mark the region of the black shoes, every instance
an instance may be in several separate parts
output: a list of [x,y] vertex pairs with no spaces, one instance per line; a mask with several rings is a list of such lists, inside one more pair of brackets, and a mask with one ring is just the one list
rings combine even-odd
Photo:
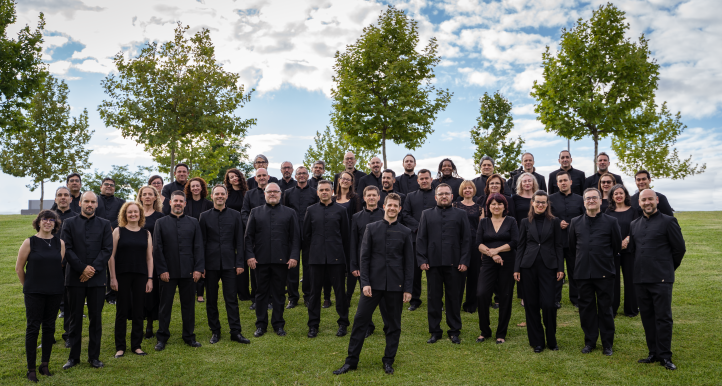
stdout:
[[287,335],[286,331],[282,328],[279,328],[275,331],[277,335],[282,337]]
[[453,344],[460,344],[461,342],[461,341],[458,335],[452,335],[454,336],[450,336],[450,339]]
[[65,365],[64,365],[61,367],[65,370],[67,370],[78,365],[79,361],[75,359],[68,359],[68,360]]
[[116,305],[116,300],[109,300],[108,303],[110,305]]
[[39,382],[37,375],[35,370],[28,370],[26,376],[28,380],[35,383]]
[[118,358],[124,357],[124,352],[121,354],[115,354],[114,357],[115,358],[117,359]]
[[338,337],[342,337],[346,335],[347,333],[347,327],[345,326],[340,325],[337,331],[336,336]]
[[292,309],[296,307],[297,306],[297,302],[292,300],[290,302],[289,300],[287,307],[286,305],[286,309]]
[[165,349],[166,344],[164,342],[158,341],[154,348],[157,351],[161,351]]
[[587,345],[585,345],[581,351],[582,354],[587,354],[591,353],[594,349],[594,347]]
[[252,342],[247,338],[245,338],[242,334],[238,333],[239,334],[231,334],[230,339],[233,341],[244,344],[249,344]]
[[262,328],[260,327],[259,326],[255,332],[254,332],[253,336],[257,338],[262,336],[264,335],[266,331]]
[[356,370],[356,367],[352,367],[351,365],[345,364],[342,367],[334,371],[333,372],[334,375],[339,375],[347,373],[352,370]]
[[147,339],[149,339],[155,336],[155,334],[153,332],[152,328],[146,328],[146,331],[144,337]]
[[414,304],[410,305],[407,309],[409,311],[413,311],[417,310],[419,306],[417,305],[412,305]]
[[675,370],[678,368],[668,359],[660,359],[659,361],[660,365],[664,367],[669,370]]
[[268,303],[267,308],[268,310],[272,310],[273,309],[273,305],[272,303]]
[[491,307],[494,309],[499,309],[499,303],[493,303],[492,302]]
[[366,330],[365,338],[367,338],[374,334],[375,328],[369,327],[367,331]]
[[213,333],[210,339],[209,343],[212,344],[218,343],[220,339],[219,334]]
[[322,308],[330,308],[332,303],[331,302],[330,300],[324,300],[323,305],[322,303]]
[[558,345],[556,345],[552,347],[550,347],[548,348],[552,351],[558,351],[560,350]]
[[71,345],[68,338],[66,341],[65,339],[65,348],[71,348]]
[[394,374],[394,370],[391,364],[389,363],[384,363],[383,366],[385,373],[390,375]]
[[427,341],[427,343],[432,344],[437,342],[441,337],[434,335],[432,335]]
[[611,347],[605,347],[607,348],[603,348],[603,355],[607,356],[611,356],[613,355],[613,351]]
[[89,359],[88,362],[93,368],[103,368],[104,366],[103,362],[102,362],[97,359]]
[[315,328],[310,328],[308,333],[307,336],[309,338],[316,338],[318,334],[318,330]]
[[249,308],[251,310],[255,310],[256,308],[256,304],[254,300]]
[[43,375],[46,376],[52,376],[48,368],[48,366],[46,363],[45,365],[41,364],[42,365],[38,368],[38,372]]
[[485,338],[483,337],[479,337],[476,339],[476,343],[481,343],[485,341]]
[[561,309],[562,307],[561,303],[559,302],[555,302],[555,305],[556,309]]
[[535,354],[536,353],[540,353],[543,352],[544,348],[543,346],[535,346],[533,350]]
[[140,356],[145,356],[148,354],[144,352],[143,351],[139,352],[133,351],[134,354]]
[[192,342],[187,342],[187,345],[194,348],[202,347],[201,343],[200,343],[196,341],[190,341]]
[[638,363],[642,363],[647,364],[657,362],[660,360],[653,355],[651,354],[646,358],[644,358],[637,361]]

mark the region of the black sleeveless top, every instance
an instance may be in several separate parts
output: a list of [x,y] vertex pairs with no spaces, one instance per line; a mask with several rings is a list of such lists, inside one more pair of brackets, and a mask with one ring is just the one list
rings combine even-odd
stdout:
[[115,264],[116,274],[129,273],[137,273],[149,276],[147,270],[147,259],[146,261],[148,242],[148,230],[141,228],[138,232],[131,231],[124,227],[118,227],[120,233],[115,256]]
[[49,240],[42,239],[36,236],[29,237],[31,250],[27,259],[25,281],[23,289],[23,293],[54,295],[62,295],[64,290],[64,277],[62,267],[61,244],[60,239],[56,236]]

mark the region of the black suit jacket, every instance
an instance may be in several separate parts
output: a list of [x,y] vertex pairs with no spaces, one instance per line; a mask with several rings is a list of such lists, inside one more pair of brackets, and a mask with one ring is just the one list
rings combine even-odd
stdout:
[[394,189],[403,193],[408,194],[419,189],[419,185],[417,180],[418,178],[417,174],[410,175],[410,176],[404,173],[399,176],[397,176],[396,181],[394,185]]
[[517,245],[517,254],[515,264],[515,272],[520,272],[520,268],[530,268],[533,264],[539,252],[546,267],[550,269],[557,269],[560,273],[563,269],[563,241],[560,223],[561,222],[557,217],[552,220],[545,218],[541,234],[538,233],[536,224],[529,222],[528,218],[524,218],[521,222],[519,241]]
[[[104,271],[113,249],[113,240],[110,222],[96,215],[89,219],[81,214],[67,219],[63,222],[61,237],[65,244],[65,258],[67,265],[65,272],[65,285],[75,287],[101,287],[106,285],[106,275]],[[95,274],[87,282],[80,282],[80,276],[88,265],[92,266],[95,270]]]
[[367,225],[374,222],[383,220],[385,212],[379,205],[375,210],[369,210],[365,208],[361,211],[353,215],[351,222],[350,241],[350,258],[349,271],[352,272],[360,269],[360,263],[359,258],[361,245],[363,240]]
[[[246,226],[251,210],[257,207],[262,206],[266,204],[265,195],[264,191],[257,187],[253,189],[248,191],[247,191],[244,197],[243,202],[241,213],[242,222],[243,222],[245,227]],[[283,197],[281,197],[281,202],[283,202]]]
[[362,287],[371,286],[372,290],[399,291],[412,293],[414,270],[414,262],[412,232],[397,221],[390,225],[385,219],[367,225],[360,251],[360,282]]
[[570,252],[575,254],[574,280],[589,279],[612,278],[616,273],[614,258],[621,250],[622,241],[620,228],[617,219],[613,217],[600,212],[594,217],[589,217],[586,213],[574,218],[568,228],[569,246]]
[[[585,211],[583,198],[577,194],[571,193],[566,195],[560,191],[559,192],[549,195],[548,200],[551,207],[552,214],[556,217],[570,224],[573,218],[582,215]],[[566,229],[562,229],[562,234],[564,238],[564,247],[567,248],[569,246],[568,241],[568,226]]]
[[421,217],[424,210],[435,207],[436,205],[434,190],[433,189],[425,190],[420,189],[408,194],[402,207],[402,223],[416,234]]
[[[575,168],[571,167],[568,171],[570,175],[572,183],[571,189],[572,193],[579,194],[577,195],[583,196],[583,193],[586,181],[586,177],[584,172]],[[551,194],[557,193],[559,189],[557,185],[556,174],[562,171],[561,167],[560,169],[553,171],[549,176],[549,189],[548,193]]]
[[[255,177],[249,177],[247,180],[247,186],[249,191],[253,190],[258,188],[258,185],[255,179]],[[277,178],[269,175],[269,182],[267,183],[278,183],[279,181]]]
[[154,267],[158,275],[168,272],[170,279],[183,279],[192,278],[193,272],[203,272],[205,267],[203,235],[198,220],[189,216],[183,215],[179,217],[171,215],[162,217],[156,221],[153,237],[153,245]]
[[634,284],[655,283],[673,283],[675,279],[675,271],[680,265],[686,251],[685,243],[677,218],[657,212],[648,218],[644,215],[631,222],[630,231],[630,240],[628,246],[629,253],[634,253],[635,258],[634,271]]
[[283,205],[292,209],[297,213],[298,225],[299,233],[303,226],[303,222],[307,209],[309,206],[319,202],[319,200],[316,189],[308,184],[303,188],[301,188],[297,185],[284,191],[282,203]]
[[304,248],[309,248],[309,264],[349,264],[348,257],[350,256],[349,229],[350,229],[347,210],[332,200],[328,206],[320,202],[308,207],[304,221],[303,234],[303,240]]
[[300,234],[296,213],[294,210],[279,204],[274,206],[267,204],[251,210],[245,233],[246,259],[255,258],[259,264],[287,264],[289,259],[299,260]]
[[452,192],[454,201],[460,196],[459,188],[461,184],[464,180],[462,178],[450,176],[449,177],[443,176],[440,178],[434,179],[432,182],[432,190],[435,191],[436,187],[440,185],[441,183],[445,183],[451,187]]
[[376,186],[379,190],[383,190],[382,180],[382,174],[380,173],[378,177],[377,177],[372,173],[364,176],[359,180],[356,188],[356,192],[358,196],[360,196],[363,201],[363,193],[364,189],[368,186]]
[[431,267],[448,266],[456,267],[462,265],[469,266],[470,259],[469,248],[471,237],[469,222],[465,211],[451,206],[444,208],[438,206],[423,211],[416,238],[418,266],[427,264]]
[[241,268],[245,268],[245,259],[244,226],[239,212],[230,208],[225,207],[222,211],[213,208],[204,212],[200,215],[199,224],[203,238],[204,247],[205,269],[215,270]]
[[[659,202],[657,208],[658,211],[668,216],[674,216],[674,210],[670,205],[666,196],[658,192],[656,192]],[[639,198],[640,192],[636,192],[630,199],[630,202],[633,209],[636,210],[639,216],[643,216],[643,211],[639,204]]]
[[97,217],[103,218],[110,221],[112,230],[118,227],[118,218],[119,212],[122,206],[126,201],[114,196],[109,196],[97,195],[98,201],[98,206],[95,213]]

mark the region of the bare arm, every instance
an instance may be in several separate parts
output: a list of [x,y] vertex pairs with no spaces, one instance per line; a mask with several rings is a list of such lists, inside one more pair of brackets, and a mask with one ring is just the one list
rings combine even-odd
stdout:
[[146,261],[147,265],[148,272],[147,277],[148,277],[146,287],[146,293],[152,292],[153,287],[153,280],[151,279],[153,276],[153,271],[154,267],[153,260],[153,251],[152,238],[150,232],[148,232],[148,241]]
[[27,262],[30,251],[31,250],[30,245],[30,238],[25,239],[19,250],[15,270],[18,276],[20,282],[24,287],[25,279],[25,273],[24,269]]
[[115,257],[117,250],[117,246],[119,238],[119,228],[115,228],[112,233],[112,242],[113,246],[112,250],[111,255],[108,262],[108,267],[110,271],[111,288],[116,291],[118,290],[117,280],[115,268]]

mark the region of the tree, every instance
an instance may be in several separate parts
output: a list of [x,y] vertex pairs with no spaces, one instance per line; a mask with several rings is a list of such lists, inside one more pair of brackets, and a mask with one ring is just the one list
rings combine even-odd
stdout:
[[303,163],[311,172],[314,162],[322,159],[325,163],[325,171],[324,178],[332,180],[335,174],[345,170],[343,160],[346,152],[350,151],[355,154],[357,161],[356,169],[369,173],[368,162],[375,154],[375,151],[370,151],[360,147],[355,147],[336,129],[333,130],[327,126],[323,133],[316,132],[316,136],[314,137],[315,147],[310,145],[304,156]]
[[640,170],[646,170],[656,178],[683,179],[688,176],[703,173],[706,168],[706,163],[701,166],[692,163],[691,158],[680,160],[677,148],[673,148],[678,136],[687,128],[681,121],[681,116],[679,112],[673,116],[664,102],[661,107],[660,114],[656,112],[657,105],[653,103],[647,104],[640,114],[647,114],[653,122],[646,127],[638,134],[624,137],[613,137],[612,142],[612,149],[618,157],[617,165],[626,175],[633,175]]
[[112,165],[111,171],[107,173],[98,171],[96,168],[93,173],[84,178],[84,184],[87,189],[100,194],[102,181],[106,177],[112,178],[115,183],[115,196],[125,200],[130,200],[135,198],[139,189],[147,184],[149,178],[154,169],[151,167],[138,166],[137,172],[131,172],[128,165],[118,166],[120,165]]
[[8,39],[7,34],[8,25],[14,24],[17,20],[15,7],[16,3],[12,0],[0,0],[0,128],[7,130],[20,128],[13,121],[22,121],[24,117],[21,110],[29,109],[30,99],[41,89],[47,74],[41,55],[43,40],[42,32],[45,24],[44,15],[40,13],[38,24],[35,30],[31,31],[27,25],[18,32],[17,39]]
[[355,146],[370,149],[382,148],[383,163],[387,168],[386,141],[390,140],[397,144],[413,150],[422,145],[429,134],[433,132],[432,126],[438,113],[446,108],[452,95],[448,90],[438,90],[430,83],[435,76],[433,70],[440,60],[437,54],[438,45],[435,38],[431,38],[428,44],[421,53],[416,51],[419,40],[416,21],[407,17],[403,11],[390,6],[379,18],[377,24],[364,28],[362,36],[354,44],[348,45],[345,53],[336,52],[333,79],[337,86],[332,91],[332,104],[331,123]]
[[568,139],[578,140],[586,136],[591,136],[594,142],[594,161],[598,153],[598,141],[609,136],[623,137],[634,135],[650,123],[648,115],[631,113],[653,98],[659,77],[659,66],[652,58],[643,34],[636,43],[624,37],[629,28],[623,12],[609,3],[595,11],[589,22],[579,19],[576,26],[570,31],[563,29],[558,55],[554,56],[548,46],[543,56],[543,83],[534,82],[531,95],[538,100],[535,110],[546,130]]
[[[486,91],[480,101],[480,115],[477,119],[477,125],[471,131],[471,139],[476,148],[473,159],[478,160],[486,154],[495,160],[495,171],[500,174],[505,174],[515,170],[519,162],[524,141],[520,136],[516,140],[512,138],[506,139],[514,126],[511,113],[512,103],[497,91],[491,97]],[[479,172],[478,162],[475,168]]]
[[44,181],[62,181],[67,174],[89,168],[92,164],[87,160],[91,150],[85,148],[93,132],[89,127],[87,110],[85,108],[80,116],[71,118],[68,100],[68,86],[64,81],[60,81],[49,75],[41,89],[31,100],[28,109],[24,111],[24,119],[12,121],[11,130],[3,130],[0,139],[0,169],[5,173],[18,177],[31,177],[32,181],[27,187],[33,192],[39,185],[41,189],[41,211],[44,195]]
[[121,51],[113,58],[119,74],[107,76],[101,83],[109,99],[103,101],[98,110],[106,126],[119,128],[124,138],[132,138],[154,157],[161,172],[169,172],[176,163],[183,161],[205,171],[216,169],[217,158],[228,156],[223,147],[242,141],[248,129],[256,123],[255,119],[242,119],[234,115],[235,111],[250,101],[252,91],[245,95],[243,85],[238,85],[239,75],[225,71],[216,60],[209,30],[204,28],[188,39],[184,35],[189,28],[178,23],[173,40],[161,45],[152,41],[142,48],[137,58],[126,60]]

